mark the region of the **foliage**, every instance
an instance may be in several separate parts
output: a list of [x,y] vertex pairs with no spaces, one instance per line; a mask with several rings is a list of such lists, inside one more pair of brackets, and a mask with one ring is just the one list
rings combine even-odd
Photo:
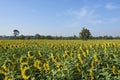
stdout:
[[20,39],[25,39],[25,36],[24,35],[20,35],[19,38]]
[[35,34],[35,39],[40,39],[41,38],[40,34]]
[[91,34],[89,30],[87,28],[83,28],[79,34],[80,38],[84,40],[87,40],[91,38]]
[[13,29],[13,33],[16,38],[17,34],[18,36],[20,32],[19,31],[15,29],[14,31]]

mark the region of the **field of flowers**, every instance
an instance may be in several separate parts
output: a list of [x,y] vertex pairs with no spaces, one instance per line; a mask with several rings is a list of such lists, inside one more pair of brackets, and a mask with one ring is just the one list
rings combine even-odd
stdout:
[[120,41],[118,40],[113,40],[115,41],[109,40],[94,40],[89,41],[71,40],[0,40],[0,80],[120,80]]

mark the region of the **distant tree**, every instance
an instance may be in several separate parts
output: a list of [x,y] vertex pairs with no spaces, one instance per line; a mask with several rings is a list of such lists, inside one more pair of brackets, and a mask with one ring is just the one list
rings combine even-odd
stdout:
[[30,40],[31,38],[31,36],[26,36],[26,39]]
[[74,34],[73,39],[77,39],[79,38],[75,35]]
[[49,35],[48,36],[47,34],[46,39],[53,39],[53,36]]
[[20,39],[25,39],[25,36],[24,35],[20,35],[19,38]]
[[41,40],[42,39],[45,39],[47,37],[43,35],[40,35]]
[[87,28],[83,28],[79,34],[80,39],[85,40],[87,40],[91,38],[91,34],[89,30]]
[[41,38],[40,34],[35,34],[35,39],[40,39]]
[[17,34],[18,36],[20,32],[19,31],[15,29],[14,31],[13,29],[13,33],[16,38]]

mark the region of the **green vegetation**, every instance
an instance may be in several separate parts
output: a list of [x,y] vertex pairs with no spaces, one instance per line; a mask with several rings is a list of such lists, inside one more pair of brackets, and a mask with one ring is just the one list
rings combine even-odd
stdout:
[[0,62],[0,80],[49,80],[119,80],[120,78],[120,53],[120,41],[118,40],[111,41],[109,40],[101,40],[103,41],[96,40],[92,41],[68,40],[1,40],[0,43],[0,57],[1,55]]
[[91,38],[92,36],[90,32],[87,28],[83,28],[81,32],[79,33],[80,39],[85,40],[87,40]]
[[96,39],[94,40],[99,39],[106,39],[104,40],[108,39],[112,40],[110,39],[120,39],[120,37],[118,36],[115,37],[111,36],[96,36],[98,37],[92,36],[92,35],[90,30],[86,28],[84,28],[80,31],[79,36],[76,36],[76,35],[64,37],[65,36],[58,36],[44,35],[39,34],[31,35],[26,35],[28,36],[21,34],[20,36],[20,31],[16,29],[14,31],[13,29],[13,34],[15,35],[11,36],[0,36],[1,41],[3,39],[7,39],[11,40],[16,39],[26,40],[33,39],[45,39],[58,40],[89,40],[92,39],[92,40]]

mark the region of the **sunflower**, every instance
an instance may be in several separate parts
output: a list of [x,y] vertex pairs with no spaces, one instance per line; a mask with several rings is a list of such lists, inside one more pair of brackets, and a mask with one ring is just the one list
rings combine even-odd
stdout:
[[14,78],[12,77],[8,77],[4,80],[14,80]]
[[100,61],[98,58],[96,53],[94,53],[93,57],[95,58],[93,59],[97,62],[101,62]]
[[64,57],[62,58],[67,58],[68,56],[68,51],[65,51],[62,56]]
[[19,59],[21,55],[16,53],[13,53],[12,57],[15,61],[15,59]]
[[49,63],[47,62],[43,64],[43,65],[45,72],[48,72],[50,69]]
[[14,65],[12,61],[10,60],[5,60],[3,66],[2,66],[4,70],[8,72],[10,70],[14,68]]
[[56,62],[55,56],[54,56],[52,52],[51,55],[52,62]]
[[81,63],[82,65],[84,62],[79,52],[77,55],[77,56],[79,60]]
[[28,63],[28,58],[26,56],[22,55],[20,58],[20,63]]
[[40,51],[38,51],[38,54],[41,58],[43,56]]
[[81,70],[79,64],[78,63],[75,65],[78,72],[82,71]]
[[31,60],[34,56],[33,52],[29,51],[28,52],[28,56]]
[[29,67],[28,63],[21,63],[20,68],[21,66],[21,70],[25,68],[25,67]]
[[2,71],[0,71],[0,80],[6,80],[6,73]]
[[11,55],[13,56],[13,59],[16,59],[16,54]]
[[117,73],[117,71],[116,66],[112,66],[112,72],[115,76]]
[[73,59],[73,53],[71,51],[70,56],[70,58]]
[[39,60],[35,60],[34,63],[34,67],[38,69],[41,69],[42,62]]
[[63,66],[64,65],[60,62],[55,62],[57,67],[58,67],[58,68]]
[[21,71],[22,78],[25,80],[28,80],[30,77],[31,71],[29,67],[24,67]]
[[89,53],[89,49],[86,50],[87,56]]
[[92,69],[90,69],[89,74],[91,76],[91,80],[94,80],[94,77]]
[[82,51],[83,56],[86,57],[87,57],[87,53],[84,51]]
[[95,66],[95,62],[93,60],[91,63],[91,68],[93,69]]

